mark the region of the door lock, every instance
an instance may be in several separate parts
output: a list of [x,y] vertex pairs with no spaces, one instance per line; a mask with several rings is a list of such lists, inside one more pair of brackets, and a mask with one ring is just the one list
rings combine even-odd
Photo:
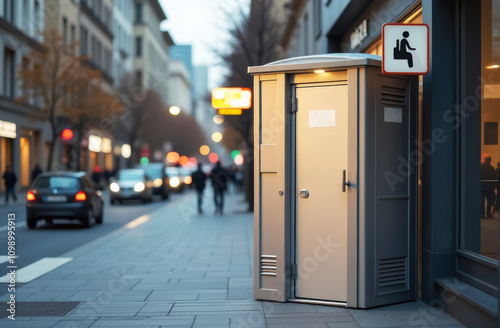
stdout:
[[301,198],[305,198],[304,199],[309,197],[309,193],[308,190],[304,189],[302,189],[299,191],[299,195]]

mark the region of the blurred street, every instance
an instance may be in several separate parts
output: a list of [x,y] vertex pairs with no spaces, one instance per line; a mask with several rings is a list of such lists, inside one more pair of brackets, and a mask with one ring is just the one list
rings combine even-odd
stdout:
[[[228,193],[224,215],[215,215],[210,187],[205,193],[203,214],[197,214],[194,192],[176,195],[169,201],[149,204],[131,204],[107,207],[104,225],[85,229],[67,224],[56,226],[42,226],[33,232],[24,227],[18,231],[20,238],[19,261],[28,256],[26,249],[30,244],[33,249],[44,242],[55,248],[54,235],[67,235],[74,239],[86,236],[87,240],[78,247],[63,252],[63,246],[69,239],[61,239],[56,243],[61,249],[54,251],[51,256],[66,259],[66,263],[55,269],[24,284],[16,291],[17,311],[16,321],[0,319],[1,327],[164,327],[383,327],[405,327],[417,323],[425,323],[435,327],[463,327],[453,318],[439,309],[432,309],[419,301],[368,310],[359,310],[303,304],[260,302],[253,299],[252,261],[253,257],[253,214],[247,212],[242,194]],[[139,208],[145,213],[135,220],[130,221],[134,214],[139,215]],[[37,315],[35,308],[44,309],[44,316]],[[1,297],[2,302],[8,301],[8,293]],[[3,292],[7,284],[1,284]],[[2,311],[4,317],[9,313]]]

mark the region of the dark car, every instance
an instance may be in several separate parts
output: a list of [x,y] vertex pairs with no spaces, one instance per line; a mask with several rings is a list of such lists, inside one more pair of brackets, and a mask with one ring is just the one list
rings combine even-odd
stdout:
[[184,182],[184,178],[181,174],[179,168],[175,167],[165,167],[164,171],[165,173],[169,178],[169,184],[170,190],[177,192],[181,192],[183,191],[185,186]]
[[151,178],[147,175],[143,169],[121,169],[115,176],[113,181],[110,185],[110,200],[113,205],[118,200],[121,204],[123,200],[134,199],[142,200],[144,203],[152,201],[153,195]]
[[152,180],[153,194],[161,196],[162,199],[168,199],[170,190],[169,182],[168,177],[165,172],[165,166],[161,163],[150,163],[146,165],[138,165],[137,167],[144,170],[151,179]]
[[42,173],[36,178],[27,194],[27,225],[29,229],[35,229],[38,220],[44,219],[48,223],[52,223],[53,219],[61,218],[78,220],[86,227],[90,227],[92,219],[98,224],[103,223],[103,213],[104,201],[100,190],[96,190],[90,178],[83,172],[49,172]]

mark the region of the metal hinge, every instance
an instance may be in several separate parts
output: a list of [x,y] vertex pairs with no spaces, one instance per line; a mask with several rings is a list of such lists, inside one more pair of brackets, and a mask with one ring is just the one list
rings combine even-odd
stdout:
[[293,113],[297,112],[297,98],[295,97],[291,97],[291,112]]
[[295,280],[297,277],[297,265],[295,264],[291,264],[291,279]]

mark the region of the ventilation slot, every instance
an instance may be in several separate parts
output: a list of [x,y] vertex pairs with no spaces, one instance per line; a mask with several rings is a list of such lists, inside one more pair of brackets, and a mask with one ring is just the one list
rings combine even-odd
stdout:
[[406,106],[406,90],[404,89],[393,88],[393,87],[382,86],[381,95],[381,101],[383,105],[390,105],[395,106],[402,107]]
[[401,258],[379,259],[379,277],[378,281],[379,283],[379,287],[385,287],[403,284],[407,283],[407,257],[399,257]]
[[272,276],[276,276],[276,265],[277,261],[275,255],[261,255],[261,275]]

